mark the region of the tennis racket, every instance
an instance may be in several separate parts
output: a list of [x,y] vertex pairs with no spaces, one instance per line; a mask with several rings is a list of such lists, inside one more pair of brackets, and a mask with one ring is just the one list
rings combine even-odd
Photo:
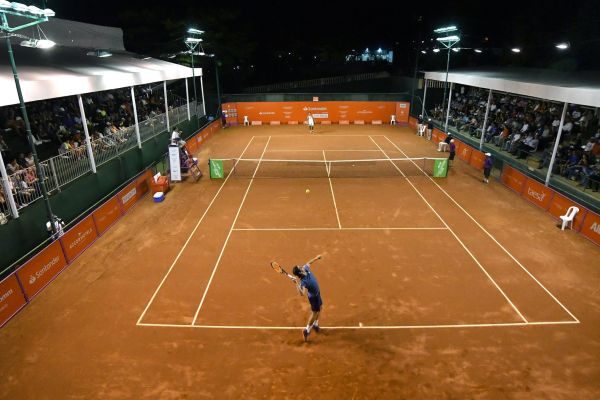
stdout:
[[277,262],[273,261],[270,264],[273,270],[274,270],[277,272],[286,276],[295,283],[296,283],[296,278],[295,278],[281,267]]

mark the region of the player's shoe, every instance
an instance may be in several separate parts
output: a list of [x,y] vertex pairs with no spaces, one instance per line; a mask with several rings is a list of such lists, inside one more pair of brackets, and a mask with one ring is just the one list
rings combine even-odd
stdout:
[[317,324],[313,325],[312,330],[313,328],[315,332],[318,333],[320,332],[320,328],[319,325],[315,325]]
[[305,342],[308,342],[309,332],[306,328],[304,330],[303,328],[302,334],[303,332],[303,337]]

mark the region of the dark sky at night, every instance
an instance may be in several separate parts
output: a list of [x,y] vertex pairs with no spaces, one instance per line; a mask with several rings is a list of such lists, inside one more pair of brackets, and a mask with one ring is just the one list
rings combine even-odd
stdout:
[[[475,57],[471,51],[455,58],[455,66],[474,67],[486,65],[545,67],[567,70],[598,70],[600,47],[600,3],[596,0],[579,0],[571,4],[564,1],[516,1],[512,0],[447,2],[438,4],[424,1],[351,4],[347,2],[277,2],[273,1],[215,2],[171,0],[166,2],[104,0],[100,2],[47,0],[46,5],[56,11],[57,17],[123,28],[127,50],[155,56],[184,49],[182,37],[186,27],[195,26],[206,31],[205,51],[217,53],[225,65],[268,65],[280,52],[294,52],[299,55],[341,60],[348,50],[381,47],[395,50],[397,70],[406,75],[414,66],[414,46],[419,30],[416,18],[423,16],[420,30],[427,47],[434,28],[452,23],[460,27],[463,47],[488,49],[485,55]],[[423,68],[441,68],[440,61],[430,52],[419,61]],[[560,54],[553,45],[560,41],[571,41],[572,49]],[[509,49],[519,45],[523,50],[517,60]]]

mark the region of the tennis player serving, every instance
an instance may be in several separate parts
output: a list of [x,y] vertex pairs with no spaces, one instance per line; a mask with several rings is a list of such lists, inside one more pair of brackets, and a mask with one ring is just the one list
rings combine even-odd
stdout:
[[322,301],[320,293],[319,285],[315,276],[311,271],[311,264],[322,258],[321,254],[316,256],[302,266],[297,265],[293,267],[292,274],[298,278],[297,288],[301,295],[307,295],[311,308],[312,312],[306,327],[302,332],[305,341],[308,341],[308,338],[312,329],[319,333],[320,329],[318,321],[322,305]]

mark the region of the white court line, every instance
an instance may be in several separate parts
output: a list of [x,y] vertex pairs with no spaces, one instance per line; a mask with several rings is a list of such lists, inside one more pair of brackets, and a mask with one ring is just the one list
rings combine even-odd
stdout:
[[330,176],[330,167],[327,167],[327,161],[325,153],[325,150],[323,150],[323,156],[325,163],[326,168],[330,187],[334,206],[335,208],[336,216],[338,224],[339,229],[342,229],[338,210],[337,206],[334,192],[331,179]]
[[[490,233],[472,216],[436,182],[432,178],[425,174],[453,203],[461,209],[468,217],[500,247],[508,256],[532,278],[544,291],[572,317],[574,321],[579,322],[579,321],[549,290],[514,257],[494,236]],[[406,156],[406,155],[395,143],[390,140],[387,136],[383,135],[390,143]],[[421,169],[416,163],[417,168]]]
[[345,230],[351,231],[358,230],[371,230],[375,231],[384,230],[382,231],[389,230],[446,230],[449,228],[443,227],[345,227],[339,228],[327,227],[322,228],[234,228],[233,231],[327,231],[332,230],[333,231]]
[[[231,236],[233,229],[238,218],[246,198],[252,185],[254,178],[260,166],[260,161],[259,161],[256,167],[252,177],[249,183],[240,205],[233,221],[230,229],[217,260],[214,267],[204,292],[199,305],[195,314],[191,325],[194,325],[196,321],[205,299],[211,284],[219,265],[228,241]],[[261,155],[261,161],[268,147],[271,138],[269,137]]]
[[304,149],[300,150],[296,149],[271,149],[267,151],[267,153],[274,152],[319,152],[323,151],[328,152],[379,152],[379,150],[373,149],[317,149]]
[[[440,220],[448,229],[455,238],[468,254],[484,273],[488,278],[496,287],[506,300],[525,323],[529,322],[527,320],[513,303],[510,299],[481,264],[474,255],[460,239],[457,234],[453,231],[445,221],[420,192],[413,184],[410,179],[406,178],[406,180],[413,188],[416,192],[429,207],[436,215]],[[384,155],[389,158],[386,152],[371,138],[376,145],[380,148]],[[404,175],[400,169],[394,164],[397,170]]]
[[[579,321],[542,321],[540,322],[520,322],[498,323],[462,324],[403,325],[395,325],[385,326],[387,325],[351,326],[321,326],[322,329],[329,330],[358,330],[362,329],[369,330],[392,330],[415,329],[454,329],[477,328],[512,327],[550,326],[553,325],[568,325],[579,324]],[[224,329],[235,330],[296,330],[304,328],[306,326],[259,326],[213,325],[163,324],[143,323],[137,325],[149,327],[182,328]]]
[[382,137],[386,135],[363,135],[365,134],[360,135],[356,135],[342,134],[338,135],[332,134],[279,134],[277,135],[254,135],[257,137],[272,137],[276,138],[281,137],[311,137],[315,138],[322,137],[369,137],[367,136]]
[[[170,267],[158,286],[142,313],[137,322],[138,326],[145,315],[145,314],[154,300],[159,291],[176,264],[183,252],[186,248],[196,231],[218,196],[223,188],[225,184],[229,179],[230,175],[228,175],[223,182],[200,218],[181,249],[172,263]],[[255,137],[253,136],[248,143],[240,155],[240,159]]]

